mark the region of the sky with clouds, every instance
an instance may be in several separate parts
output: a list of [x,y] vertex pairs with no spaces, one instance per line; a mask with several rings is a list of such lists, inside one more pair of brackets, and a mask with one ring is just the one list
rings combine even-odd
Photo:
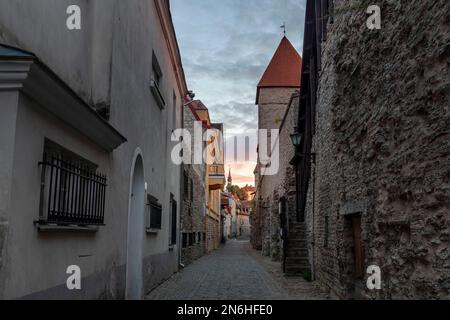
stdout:
[[227,158],[225,167],[232,169],[233,183],[241,185],[254,184],[253,171],[256,165],[256,149],[257,109],[255,105],[256,87],[263,73],[283,36],[283,31],[280,27],[285,21],[287,36],[301,54],[304,26],[305,0],[171,0],[171,9],[189,89],[194,91],[196,95],[209,109],[212,122],[224,123],[227,146],[234,142],[234,136],[239,137],[240,151],[245,144],[240,142],[242,137],[247,135],[251,136],[250,162],[241,157],[235,163],[232,156]]

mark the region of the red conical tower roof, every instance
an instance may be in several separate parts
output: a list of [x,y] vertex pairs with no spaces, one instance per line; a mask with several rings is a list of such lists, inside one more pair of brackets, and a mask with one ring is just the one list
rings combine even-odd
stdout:
[[266,87],[277,87],[300,88],[301,84],[301,77],[302,59],[301,57],[287,37],[283,37],[269,65],[263,75],[258,85],[258,97],[259,95],[259,89]]

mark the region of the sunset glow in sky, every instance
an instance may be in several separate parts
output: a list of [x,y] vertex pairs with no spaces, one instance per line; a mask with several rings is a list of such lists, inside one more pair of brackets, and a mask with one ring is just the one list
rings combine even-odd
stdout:
[[[287,29],[287,36],[299,52],[302,52],[305,6],[305,0],[171,0],[171,9],[189,89],[194,91],[196,95],[209,109],[212,122],[224,123],[227,146],[237,136],[240,142],[246,134],[252,137],[249,162],[245,160],[243,155],[235,163],[232,155],[226,158],[226,173],[231,168],[234,184],[242,186],[255,184],[253,172],[256,166],[256,149],[257,109],[255,102],[257,84],[274,53],[283,35],[283,31],[280,27],[285,21]],[[244,154],[244,144],[239,143],[239,151]]]

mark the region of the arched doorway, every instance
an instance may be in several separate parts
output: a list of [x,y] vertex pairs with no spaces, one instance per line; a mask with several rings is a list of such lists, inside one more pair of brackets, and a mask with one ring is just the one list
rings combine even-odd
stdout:
[[136,152],[134,163],[132,169],[131,184],[129,198],[128,229],[127,244],[126,291],[126,299],[133,300],[140,300],[143,296],[142,292],[143,282],[143,269],[142,265],[143,255],[144,225],[145,201],[145,184],[143,162],[140,152]]

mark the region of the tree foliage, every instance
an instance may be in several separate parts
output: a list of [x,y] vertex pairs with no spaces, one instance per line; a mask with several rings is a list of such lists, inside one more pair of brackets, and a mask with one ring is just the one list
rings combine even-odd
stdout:
[[246,193],[243,189],[236,185],[230,185],[232,186],[227,186],[227,191],[236,196],[242,201],[248,200],[246,198],[247,194]]

